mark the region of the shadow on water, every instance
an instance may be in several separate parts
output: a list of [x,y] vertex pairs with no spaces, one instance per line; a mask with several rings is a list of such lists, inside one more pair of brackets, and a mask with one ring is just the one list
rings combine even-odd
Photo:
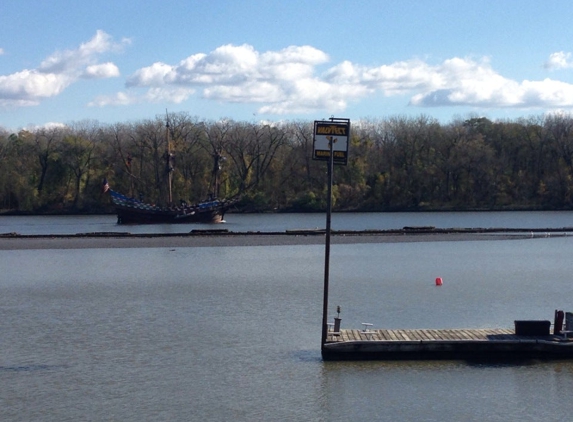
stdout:
[[322,362],[322,358],[319,350],[299,350],[298,351],[294,351],[292,355],[296,361],[305,362]]
[[370,367],[402,367],[406,366],[423,367],[445,367],[453,365],[457,367],[480,368],[486,369],[505,368],[516,368],[547,364],[571,363],[571,359],[544,359],[528,357],[510,357],[506,356],[497,358],[485,357],[482,358],[478,357],[454,359],[382,359],[378,360],[374,359],[338,360],[323,360],[319,350],[298,350],[292,352],[291,356],[295,361],[309,363],[324,363],[325,365],[334,367],[341,366],[361,368],[365,366]]
[[58,368],[57,366],[47,365],[24,365],[22,366],[0,366],[0,372],[29,372],[44,371],[53,370]]
[[550,359],[528,358],[508,358],[491,360],[493,359],[480,359],[477,358],[473,359],[468,359],[464,361],[467,366],[474,368],[507,368],[530,367],[538,365],[563,363],[570,364],[572,360],[568,359]]

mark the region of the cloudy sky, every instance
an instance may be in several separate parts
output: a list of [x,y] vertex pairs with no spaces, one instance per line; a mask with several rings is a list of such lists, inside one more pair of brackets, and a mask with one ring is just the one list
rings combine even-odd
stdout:
[[64,0],[4,0],[0,6],[0,126],[11,129],[89,119],[107,123],[143,120],[168,111],[184,111],[205,119],[231,118],[237,120],[315,120],[333,116],[353,119],[425,114],[446,121],[475,114],[493,119],[511,119],[557,111],[570,113],[573,109],[573,3],[569,0],[394,0],[145,0],[102,0],[87,2]]

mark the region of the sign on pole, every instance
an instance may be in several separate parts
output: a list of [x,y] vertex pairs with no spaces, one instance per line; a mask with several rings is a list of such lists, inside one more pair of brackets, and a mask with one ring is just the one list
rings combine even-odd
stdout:
[[348,147],[350,136],[350,119],[331,118],[329,121],[314,121],[314,135],[313,160],[329,161],[331,149],[330,144],[332,141],[333,160],[334,164],[346,165],[348,157]]
[[328,165],[328,185],[325,251],[324,285],[323,298],[323,310],[321,344],[321,352],[324,356],[324,345],[326,344],[328,328],[327,324],[329,283],[330,259],[330,243],[331,225],[333,170],[334,164],[339,164],[346,165],[348,157],[348,147],[350,136],[350,120],[331,117],[329,121],[314,121],[314,133],[313,160],[327,161]]

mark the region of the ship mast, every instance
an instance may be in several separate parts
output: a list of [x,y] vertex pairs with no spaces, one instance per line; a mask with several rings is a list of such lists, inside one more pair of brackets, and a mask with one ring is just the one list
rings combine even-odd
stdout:
[[213,154],[213,165],[211,185],[212,190],[211,195],[212,199],[218,199],[220,186],[219,175],[221,168],[221,162],[223,159],[222,152],[221,148],[217,148]]

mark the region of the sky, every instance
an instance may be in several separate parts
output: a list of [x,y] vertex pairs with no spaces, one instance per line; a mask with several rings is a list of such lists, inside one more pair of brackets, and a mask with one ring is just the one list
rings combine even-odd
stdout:
[[446,123],[462,118],[482,116],[495,120],[510,120],[553,113],[570,113],[573,109],[573,2],[569,0],[327,0],[114,0],[82,1],[60,0],[3,0],[0,4],[0,128],[15,130],[93,120],[108,124],[147,120],[168,112],[182,112],[208,120],[230,119],[241,121],[323,120],[332,116],[352,119],[381,119],[397,116],[429,116]]

